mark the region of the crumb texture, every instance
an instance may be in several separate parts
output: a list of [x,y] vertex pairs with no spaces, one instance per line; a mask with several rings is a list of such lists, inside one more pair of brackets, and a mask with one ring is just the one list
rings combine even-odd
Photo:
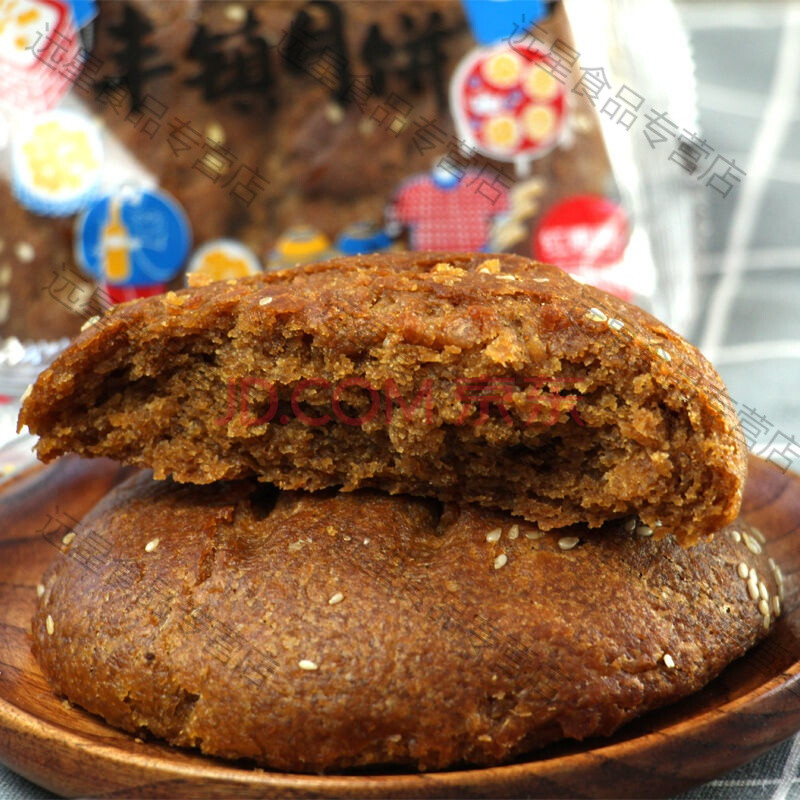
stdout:
[[203,483],[254,476],[287,489],[376,488],[504,509],[549,529],[582,521],[596,528],[607,520],[635,512],[647,524],[671,531],[686,545],[734,520],[738,512],[746,466],[743,437],[720,377],[696,349],[644,312],[591,287],[581,286],[560,270],[517,256],[408,253],[338,259],[312,266],[184,290],[119,306],[84,332],[38,380],[19,417],[39,437],[38,455],[46,461],[71,450],[86,456],[107,456],[183,482]]
[[672,536],[646,537],[630,519],[607,524],[598,536],[579,525],[549,533],[498,511],[374,491],[283,492],[253,479],[196,487],[155,480],[144,471],[113,491],[90,513],[46,573],[32,628],[35,655],[58,694],[137,736],[151,735],[216,756],[247,759],[277,770],[320,772],[389,764],[432,770],[461,764],[496,765],[555,740],[610,734],[630,718],[697,690],[767,633],[780,609],[780,575],[768,562],[757,532],[739,522],[689,550],[680,547]]

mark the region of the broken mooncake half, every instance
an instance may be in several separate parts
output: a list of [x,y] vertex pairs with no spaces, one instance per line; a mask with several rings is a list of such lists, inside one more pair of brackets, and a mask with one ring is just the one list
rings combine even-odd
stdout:
[[40,377],[25,399],[19,421],[40,437],[37,452],[45,462],[70,451],[152,468],[156,477],[198,483],[254,476],[287,489],[372,487],[503,509],[537,523],[542,530],[583,522],[594,528],[611,518],[634,513],[647,525],[672,531],[684,545],[731,523],[738,513],[746,468],[746,450],[735,413],[719,376],[699,351],[647,313],[597,289],[580,284],[558,269],[513,255],[400,253],[337,259],[309,266],[196,287],[123,304],[92,322]]

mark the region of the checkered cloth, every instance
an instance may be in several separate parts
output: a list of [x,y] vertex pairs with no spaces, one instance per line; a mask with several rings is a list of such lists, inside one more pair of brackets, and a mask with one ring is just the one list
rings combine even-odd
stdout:
[[[717,365],[742,416],[750,446],[779,464],[800,472],[800,451],[791,441],[800,441],[800,228],[797,218],[800,198],[800,1],[766,5],[756,1],[737,3],[697,3],[685,1],[679,6],[691,35],[697,67],[702,131],[708,143],[747,172],[740,185],[725,198],[710,190],[704,190],[706,250],[699,264],[700,313],[689,335]],[[800,800],[800,734],[745,766],[680,796],[684,800]],[[11,800],[54,797],[0,766],[0,799]]]
[[[696,64],[701,127],[707,142],[746,171],[740,185],[726,199],[710,191],[704,192],[706,248],[699,262],[700,313],[689,336],[717,366],[737,407],[751,449],[781,467],[800,472],[800,270],[800,229],[796,219],[800,198],[800,2],[781,3],[680,3],[678,7],[690,33]],[[681,796],[693,800],[784,800],[800,798],[800,733],[755,761]]]

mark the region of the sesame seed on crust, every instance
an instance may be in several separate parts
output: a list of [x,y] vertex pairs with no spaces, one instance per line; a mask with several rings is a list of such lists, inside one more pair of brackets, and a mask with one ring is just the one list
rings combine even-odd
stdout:
[[571,536],[573,537],[563,537],[558,540],[558,544],[559,548],[566,551],[572,549],[579,543],[580,539],[577,537]]

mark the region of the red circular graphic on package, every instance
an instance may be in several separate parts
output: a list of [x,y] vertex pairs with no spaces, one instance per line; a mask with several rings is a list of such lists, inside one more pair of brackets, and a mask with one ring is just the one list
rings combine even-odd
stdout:
[[589,267],[607,267],[619,262],[623,255],[630,236],[630,228],[627,215],[622,207],[607,198],[590,195],[581,195],[571,197],[551,207],[544,215],[534,236],[533,247],[535,258],[559,266],[570,272]]
[[516,45],[512,48],[504,43],[489,47],[477,47],[461,60],[455,72],[451,84],[451,107],[458,132],[468,145],[491,157],[507,161],[542,157],[557,143],[562,131],[566,112],[566,86],[553,75],[551,62],[546,54],[536,48]]

